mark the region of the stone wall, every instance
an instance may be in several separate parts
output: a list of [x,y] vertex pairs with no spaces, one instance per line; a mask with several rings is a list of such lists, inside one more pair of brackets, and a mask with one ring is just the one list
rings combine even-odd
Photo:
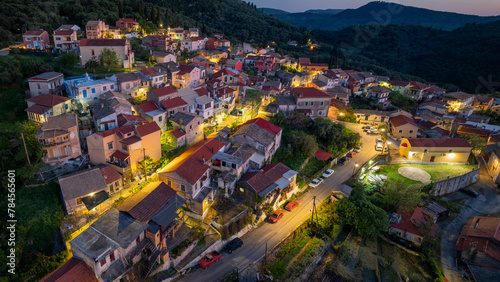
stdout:
[[467,186],[477,182],[479,175],[479,168],[463,175],[435,182],[433,187],[430,193],[435,196],[439,196],[451,193],[457,191],[461,188],[467,187]]

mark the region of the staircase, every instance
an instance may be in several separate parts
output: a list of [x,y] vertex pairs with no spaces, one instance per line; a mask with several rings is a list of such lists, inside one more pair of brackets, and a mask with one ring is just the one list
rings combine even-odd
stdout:
[[141,270],[141,276],[144,278],[148,276],[157,262],[159,261],[159,257],[161,253],[161,251],[156,248],[153,243],[149,240],[148,241],[145,248],[148,248],[152,253],[152,254],[149,259],[145,268]]
[[275,194],[270,204],[273,208],[274,209],[278,208],[274,206],[276,205],[276,204],[281,195],[279,193],[275,193]]

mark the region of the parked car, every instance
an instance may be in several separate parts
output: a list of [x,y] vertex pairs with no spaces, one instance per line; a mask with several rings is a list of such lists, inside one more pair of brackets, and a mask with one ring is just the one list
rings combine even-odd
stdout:
[[355,151],[352,151],[348,152],[346,156],[350,158],[354,157],[356,154],[356,152]]
[[362,150],[362,147],[354,149],[355,152],[358,153]]
[[314,188],[321,184],[323,180],[320,178],[317,178],[313,179],[309,185],[310,186]]
[[295,201],[292,201],[288,203],[285,207],[286,210],[291,211],[296,208],[299,204],[299,203]]
[[276,210],[269,218],[269,222],[274,223],[275,223],[283,217],[283,212],[280,210]]
[[328,169],[323,173],[323,177],[326,178],[328,178],[330,176],[334,173],[334,170],[330,169]]
[[479,195],[480,194],[476,191],[472,189],[466,188],[461,188],[458,190],[464,193],[474,197],[478,197]]
[[198,262],[204,269],[209,266],[216,262],[217,260],[221,258],[221,254],[220,253],[216,251],[211,251],[213,252],[208,253]]
[[239,238],[237,237],[226,244],[225,249],[227,252],[231,253],[235,250],[243,245],[243,241]]
[[341,165],[345,165],[349,160],[348,158],[344,156],[344,157],[341,158],[336,162]]

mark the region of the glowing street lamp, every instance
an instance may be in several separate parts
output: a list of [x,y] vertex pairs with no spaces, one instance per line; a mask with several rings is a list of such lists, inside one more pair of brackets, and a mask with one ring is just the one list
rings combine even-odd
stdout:
[[359,166],[357,162],[356,162],[353,168],[353,175],[354,175],[357,168]]

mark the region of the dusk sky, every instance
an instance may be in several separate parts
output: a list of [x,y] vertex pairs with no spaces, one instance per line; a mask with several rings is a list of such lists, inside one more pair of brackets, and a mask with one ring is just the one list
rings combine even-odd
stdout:
[[[466,14],[472,14],[485,16],[500,15],[500,0],[396,0],[392,1],[386,1],[411,6],[426,8],[434,10],[454,12]],[[245,0],[256,4],[258,8],[263,7],[281,9],[290,12],[301,12],[310,9],[336,9],[357,8],[371,1],[369,0],[353,0],[349,1],[339,0]]]

